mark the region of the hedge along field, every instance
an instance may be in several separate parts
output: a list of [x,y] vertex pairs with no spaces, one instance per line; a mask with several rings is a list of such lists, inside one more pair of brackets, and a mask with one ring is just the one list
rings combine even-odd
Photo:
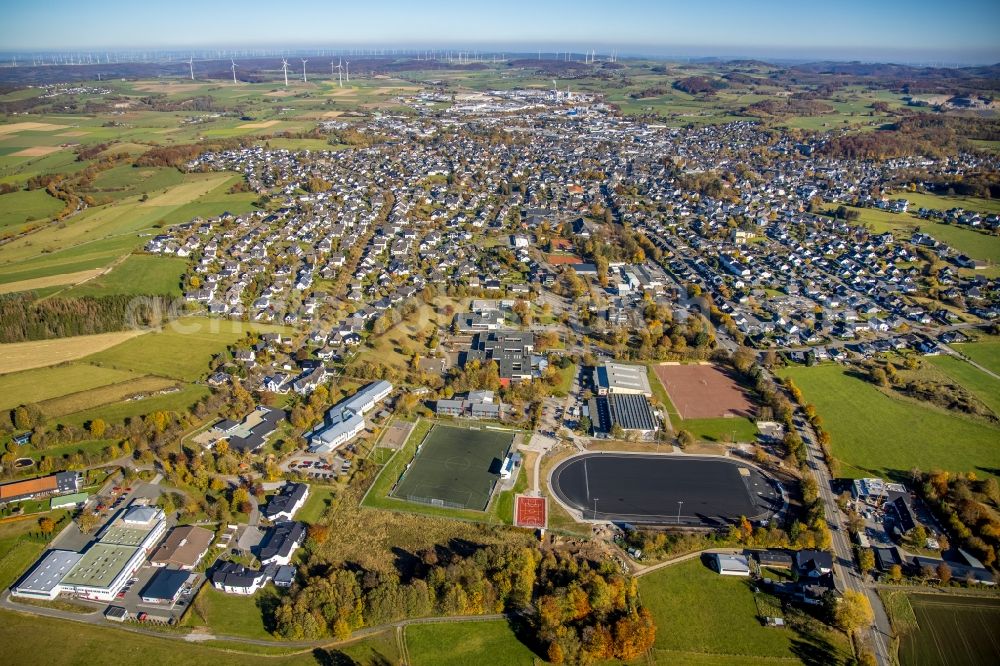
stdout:
[[915,467],[925,470],[936,468],[959,472],[996,470],[999,454],[1000,429],[917,402],[888,396],[867,381],[850,375],[844,367],[832,365],[788,368],[779,373],[791,378],[802,391],[805,401],[814,404],[823,420],[823,426],[830,434],[833,455],[843,463],[842,475],[855,478],[867,476],[900,476]]

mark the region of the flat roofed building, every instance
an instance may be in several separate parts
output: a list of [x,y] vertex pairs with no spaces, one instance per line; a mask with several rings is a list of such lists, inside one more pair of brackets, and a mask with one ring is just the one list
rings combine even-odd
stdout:
[[342,401],[328,410],[324,418],[324,422],[316,427],[307,437],[310,451],[317,453],[329,453],[352,439],[363,431],[366,426],[364,415],[392,393],[393,387],[392,383],[382,380],[368,385],[349,398]]
[[730,555],[719,553],[712,554],[713,565],[716,571],[721,575],[748,577],[750,573],[749,563],[746,557],[739,555]]
[[92,545],[63,579],[60,584],[64,592],[77,595],[84,598],[105,601],[112,600],[130,578],[141,566],[145,559],[145,552],[140,548],[99,542]]
[[174,604],[180,596],[183,588],[191,574],[186,571],[170,569],[160,569],[153,576],[139,595],[144,603],[167,604]]
[[171,531],[150,558],[150,562],[153,566],[162,567],[170,566],[178,569],[191,570],[198,564],[207,552],[215,536],[212,532],[203,528],[192,526],[178,526]]
[[53,600],[62,592],[61,583],[63,579],[83,557],[80,553],[62,550],[51,550],[24,576],[11,589],[11,595],[21,597]]
[[492,360],[497,363],[502,384],[508,384],[512,381],[528,380],[532,379],[532,354],[534,347],[534,333],[510,330],[499,330],[476,334],[470,349],[466,355],[466,362],[477,361],[485,364]]
[[599,395],[622,394],[640,394],[650,398],[652,394],[645,366],[620,364],[609,361],[594,368],[593,381]]
[[138,505],[130,505],[106,527],[99,540],[103,544],[137,547],[143,550],[144,554],[150,552],[157,541],[162,537],[166,530],[166,521],[162,510],[157,507]]

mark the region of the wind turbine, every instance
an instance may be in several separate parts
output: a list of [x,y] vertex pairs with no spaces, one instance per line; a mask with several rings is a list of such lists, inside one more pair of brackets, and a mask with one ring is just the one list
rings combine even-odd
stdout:
[[190,76],[191,80],[194,80],[193,67],[193,57],[191,57],[188,62],[190,70]]
[[232,59],[231,58],[231,63],[232,63],[231,67],[232,71],[234,85],[238,84],[237,83],[236,72],[237,67],[234,60]]
[[287,60],[283,58],[282,61],[282,67],[284,75],[284,79],[285,87],[289,86],[288,85],[288,64]]
[[306,67],[306,63],[309,61],[306,59],[301,59],[303,67],[303,81],[307,83]]
[[343,88],[343,58],[339,58],[336,68],[338,72],[339,82],[339,87]]
[[350,61],[345,61],[346,77],[347,82],[349,83],[350,79],[349,78],[349,67]]

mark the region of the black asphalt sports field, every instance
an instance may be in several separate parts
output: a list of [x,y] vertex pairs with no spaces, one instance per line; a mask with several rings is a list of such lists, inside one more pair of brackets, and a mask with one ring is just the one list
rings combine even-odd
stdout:
[[579,510],[584,518],[632,523],[714,526],[735,521],[744,516],[751,520],[765,520],[781,509],[782,499],[777,483],[752,466],[731,459],[602,453],[593,453],[571,458],[558,465],[552,473],[552,490],[562,502]]

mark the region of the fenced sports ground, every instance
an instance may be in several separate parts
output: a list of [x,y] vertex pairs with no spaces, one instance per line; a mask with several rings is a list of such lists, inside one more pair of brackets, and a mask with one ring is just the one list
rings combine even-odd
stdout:
[[485,510],[498,480],[503,462],[510,450],[514,437],[513,433],[482,428],[464,428],[437,424],[417,447],[416,453],[389,496],[394,498],[449,508]]

